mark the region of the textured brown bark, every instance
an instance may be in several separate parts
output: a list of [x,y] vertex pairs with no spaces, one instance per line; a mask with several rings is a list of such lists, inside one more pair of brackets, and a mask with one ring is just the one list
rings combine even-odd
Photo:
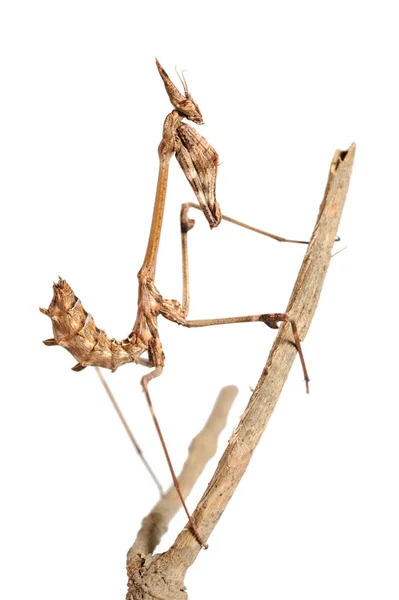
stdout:
[[[203,537],[207,540],[226,507],[245,471],[276,404],[297,352],[289,324],[285,323],[280,329],[258,383],[238,426],[231,438],[213,477],[193,514],[193,518]],[[305,337],[315,312],[331,257],[331,252],[336,236],[349,184],[355,152],[354,143],[347,151],[336,151],[331,165],[326,190],[313,233],[286,311],[296,321],[301,339]],[[195,560],[200,550],[198,542],[187,528],[180,533],[171,548],[162,555],[151,555],[162,529],[154,540],[152,527],[145,533],[143,529],[128,555],[128,568],[129,584],[127,600],[163,600],[186,600],[188,596],[184,587],[185,573]],[[165,498],[164,516],[168,513],[168,503],[176,500]],[[157,520],[155,508],[147,518]],[[164,519],[161,527],[168,527]]]

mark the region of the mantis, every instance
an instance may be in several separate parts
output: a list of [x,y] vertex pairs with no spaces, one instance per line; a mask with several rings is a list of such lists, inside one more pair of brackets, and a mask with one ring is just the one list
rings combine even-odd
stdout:
[[[112,397],[98,368],[106,368],[112,371],[127,363],[136,363],[152,369],[140,381],[164,452],[175,487],[187,516],[191,530],[201,546],[207,548],[192,519],[184,500],[150,396],[149,387],[151,380],[161,375],[165,364],[165,357],[156,322],[160,316],[188,328],[238,323],[261,322],[276,330],[281,322],[289,322],[301,362],[307,391],[309,391],[309,378],[295,321],[286,313],[274,313],[222,318],[194,320],[187,319],[190,305],[188,252],[188,233],[196,222],[187,215],[191,208],[202,211],[212,230],[224,220],[282,242],[297,243],[307,243],[274,235],[223,215],[216,199],[216,181],[219,158],[215,150],[186,120],[199,125],[203,124],[203,118],[199,108],[190,94],[184,77],[180,78],[185,94],[178,90],[157,60],[157,67],[173,108],[164,121],[162,137],[158,150],[159,162],[159,171],[151,227],[145,257],[138,275],[138,303],[136,319],[132,330],[126,339],[119,341],[109,338],[104,331],[97,327],[92,316],[85,310],[81,302],[66,281],[60,278],[53,286],[53,297],[48,309],[41,308],[40,311],[51,318],[54,337],[43,342],[49,346],[59,345],[67,349],[78,362],[72,370],[79,371],[89,366],[95,366],[110,397]],[[180,212],[182,259],[183,291],[182,301],[164,299],[155,285],[156,267],[166,198],[170,161],[174,154],[196,196],[198,204],[190,202],[183,204]]]

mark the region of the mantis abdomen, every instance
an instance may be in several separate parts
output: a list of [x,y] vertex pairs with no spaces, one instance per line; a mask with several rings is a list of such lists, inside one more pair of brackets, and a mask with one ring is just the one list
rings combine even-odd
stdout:
[[54,337],[43,342],[48,346],[59,345],[67,349],[78,362],[72,369],[77,372],[88,366],[97,366],[107,368],[115,371],[119,366],[131,362],[138,362],[140,356],[147,348],[138,342],[134,333],[121,342],[108,337],[105,332],[97,327],[92,316],[85,310],[82,304],[66,281],[60,278],[53,286],[54,296],[48,309],[40,308],[41,312],[51,317]]

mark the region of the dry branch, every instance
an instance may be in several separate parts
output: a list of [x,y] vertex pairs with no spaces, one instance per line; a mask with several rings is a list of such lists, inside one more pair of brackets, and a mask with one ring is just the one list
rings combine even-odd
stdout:
[[[203,428],[192,441],[189,448],[188,456],[179,475],[179,484],[184,497],[188,496],[207,463],[215,454],[219,435],[226,425],[228,415],[233,402],[239,390],[234,386],[225,386],[220,392],[209,418]],[[145,558],[152,553],[165,533],[172,518],[181,507],[181,503],[175,488],[173,485],[158,502],[144,519],[135,541],[128,553],[127,562],[128,573],[135,574]],[[134,575],[129,584],[134,587],[136,578]]]
[[[279,331],[257,386],[235,432],[232,436],[209,485],[193,515],[193,519],[204,540],[207,540],[226,507],[247,467],[252,454],[260,439],[276,404],[297,352],[292,336],[289,324],[283,324]],[[297,323],[301,339],[305,337],[316,309],[329,263],[349,184],[355,152],[354,144],[346,151],[336,151],[330,169],[326,190],[313,233],[290,299],[287,310]],[[128,568],[129,581],[128,600],[162,600],[187,600],[187,595],[184,586],[184,579],[187,569],[195,560],[201,547],[188,529],[184,529],[169,550],[162,555],[136,554],[133,547],[129,553]],[[140,546],[150,552],[153,546],[147,538],[147,545]],[[177,501],[165,499],[165,512],[169,502]]]

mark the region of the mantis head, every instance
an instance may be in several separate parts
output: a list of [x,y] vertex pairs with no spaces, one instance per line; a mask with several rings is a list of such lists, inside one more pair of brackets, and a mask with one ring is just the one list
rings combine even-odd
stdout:
[[193,99],[188,90],[188,87],[183,75],[182,77],[179,77],[184,89],[184,95],[180,93],[177,87],[173,83],[157,59],[156,60],[156,64],[160,75],[164,83],[166,91],[173,106],[178,111],[180,115],[197,124],[203,124],[203,118],[200,109]]

